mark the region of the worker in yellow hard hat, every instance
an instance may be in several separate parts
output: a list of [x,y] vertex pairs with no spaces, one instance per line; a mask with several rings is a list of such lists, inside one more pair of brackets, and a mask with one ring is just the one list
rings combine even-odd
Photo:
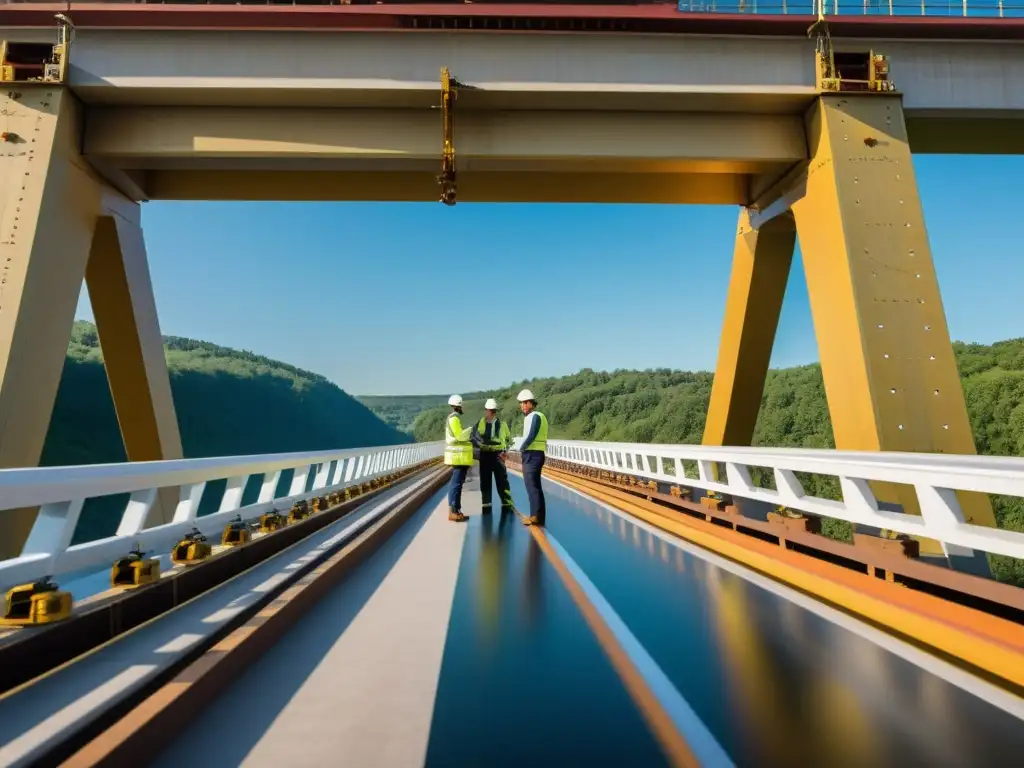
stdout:
[[473,446],[470,440],[472,428],[462,429],[461,416],[463,408],[463,398],[458,395],[452,395],[449,399],[448,403],[452,410],[446,420],[444,462],[453,468],[448,495],[449,521],[464,522],[469,518],[461,512],[461,501],[462,489],[469,470],[473,463]]
[[548,427],[547,419],[537,408],[537,401],[531,390],[523,389],[517,397],[522,411],[525,415],[523,434],[516,442],[516,448],[521,452],[523,476],[530,504],[530,515],[524,524],[544,526],[546,519],[546,507],[541,478],[541,473],[545,462]]
[[472,440],[479,451],[479,458],[482,504],[482,513],[487,514],[492,511],[492,475],[497,486],[500,501],[503,512],[512,509],[513,504],[507,472],[504,463],[506,453],[511,443],[511,435],[509,427],[498,415],[498,403],[491,397],[485,403],[485,416],[474,426]]

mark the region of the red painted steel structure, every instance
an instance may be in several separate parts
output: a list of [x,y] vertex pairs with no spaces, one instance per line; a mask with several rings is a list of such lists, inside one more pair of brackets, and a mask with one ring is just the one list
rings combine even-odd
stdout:
[[[808,15],[783,15],[691,12],[678,10],[675,3],[615,4],[394,3],[337,5],[222,5],[218,4],[102,2],[23,3],[0,4],[0,27],[52,27],[55,12],[67,13],[78,28],[231,30],[398,31],[450,30],[519,32],[523,33],[574,32],[746,35],[753,36],[805,36],[815,17]],[[836,38],[987,40],[1024,40],[1024,18],[868,16],[828,16],[830,32]]]

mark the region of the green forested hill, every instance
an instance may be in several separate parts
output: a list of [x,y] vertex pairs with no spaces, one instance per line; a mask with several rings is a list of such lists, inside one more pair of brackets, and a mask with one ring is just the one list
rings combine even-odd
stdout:
[[[554,437],[639,442],[700,443],[713,378],[711,373],[664,370],[597,372],[587,369],[570,376],[517,382],[504,389],[467,398],[466,411],[475,417],[482,413],[483,397],[496,397],[506,418],[521,419],[514,397],[521,388],[530,387],[542,401]],[[954,344],[979,453],[992,455],[1024,455],[1024,338],[989,344]],[[816,364],[769,371],[753,443],[764,446],[834,447],[820,367]],[[422,411],[413,423],[413,435],[419,440],[439,440],[447,407],[442,406]]]
[[[363,395],[355,397],[383,421],[401,431],[412,434],[412,427],[417,416],[421,413],[432,408],[445,405],[450,395],[375,396],[369,395]],[[471,393],[464,396],[468,399],[477,398],[486,399],[486,393]]]
[[[635,442],[700,444],[713,374],[664,370],[597,372],[588,369],[571,376],[524,381],[466,402],[466,411],[474,420],[482,414],[482,397],[493,396],[500,402],[503,417],[516,426],[522,422],[514,396],[525,386],[534,390],[550,423],[553,437]],[[955,347],[978,452],[991,455],[1024,455],[1024,338],[989,345],[956,343]],[[812,365],[769,371],[753,444],[776,447],[835,447],[819,365]],[[446,406],[425,410],[415,420],[412,431],[417,440],[437,440],[442,438]],[[993,498],[1000,525],[1024,532],[1024,505],[1013,499]],[[994,557],[993,566],[998,577],[1024,584],[1024,563]],[[807,491],[837,499],[838,484],[823,478],[808,479]],[[838,526],[828,529],[832,535],[843,536],[848,527]]]
[[[382,422],[361,404],[325,378],[257,355],[184,338],[166,337],[165,344],[173,394],[186,458],[327,449],[403,443],[410,437]],[[80,321],[75,324],[42,461],[47,466],[125,461],[125,456],[94,325]]]
[[394,428],[411,434],[413,424],[417,416],[424,411],[446,404],[448,396],[442,395],[384,396],[364,396],[357,396],[357,400],[367,407],[380,419]]
[[[264,357],[185,338],[165,337],[166,354],[184,453],[187,458],[317,450],[405,443],[412,438],[381,421],[363,405],[323,377]],[[119,462],[126,459],[94,325],[79,321],[75,324],[41,463],[45,466]],[[83,511],[74,539],[76,543],[114,534],[126,496],[90,500]],[[200,515],[213,510],[220,496],[204,497]],[[219,484],[210,484],[211,494]]]

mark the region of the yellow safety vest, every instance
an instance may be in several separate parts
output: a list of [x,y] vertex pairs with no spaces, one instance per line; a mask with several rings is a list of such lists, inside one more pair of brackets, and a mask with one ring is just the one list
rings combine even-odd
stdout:
[[451,466],[473,466],[473,449],[470,441],[471,429],[462,429],[461,420],[457,412],[452,412],[447,418],[446,423],[444,463]]
[[548,432],[548,423],[546,417],[540,411],[534,411],[540,420],[540,425],[535,438],[529,445],[523,446],[522,450],[538,451],[546,453],[546,448]]
[[[504,421],[499,419],[494,423],[497,428],[497,434],[492,434],[490,440],[481,444],[481,450],[489,452],[499,452],[507,450],[511,440],[510,430]],[[486,418],[482,418],[477,426],[477,432],[483,442],[487,425]]]

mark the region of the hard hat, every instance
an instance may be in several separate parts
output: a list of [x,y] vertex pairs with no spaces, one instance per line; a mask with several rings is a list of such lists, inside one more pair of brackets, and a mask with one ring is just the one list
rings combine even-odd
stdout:
[[486,400],[484,406],[485,410],[498,410],[498,405],[495,399],[490,398]]
[[519,402],[523,402],[537,400],[530,389],[524,389],[518,394],[517,398]]
[[459,395],[456,394],[451,396],[448,401],[448,406],[457,406],[461,407],[463,404],[463,398]]

